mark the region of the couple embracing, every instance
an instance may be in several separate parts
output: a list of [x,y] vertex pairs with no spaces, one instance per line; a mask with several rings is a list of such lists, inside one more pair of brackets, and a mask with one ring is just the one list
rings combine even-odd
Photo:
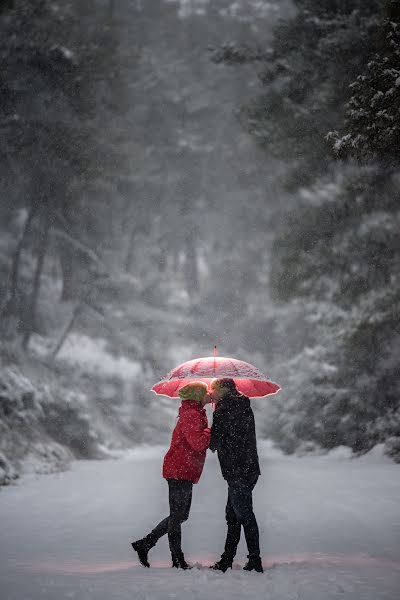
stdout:
[[[249,398],[239,392],[233,379],[223,378],[213,380],[209,394],[207,384],[201,381],[192,381],[178,391],[181,401],[178,421],[173,432],[171,445],[164,459],[163,476],[168,481],[170,515],[164,519],[145,537],[131,544],[143,566],[149,567],[148,553],[161,537],[167,534],[172,558],[172,567],[184,569],[191,568],[185,560],[181,544],[181,524],[188,519],[191,505],[193,484],[198,483],[203,470],[207,448],[217,452],[222,474],[228,485],[228,496],[226,508],[227,533],[224,551],[220,559],[210,568],[224,572],[232,566],[239,542],[242,525],[244,530],[248,551],[248,561],[244,570],[263,572],[260,554],[258,525],[253,511],[252,494],[260,473],[257,449],[254,417]],[[212,429],[208,428],[206,412],[204,406],[212,401],[215,407]]]

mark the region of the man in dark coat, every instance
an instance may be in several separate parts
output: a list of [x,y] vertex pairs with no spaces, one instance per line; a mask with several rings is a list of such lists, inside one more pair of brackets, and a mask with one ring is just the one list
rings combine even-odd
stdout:
[[252,492],[257,482],[260,472],[257,448],[254,416],[249,399],[238,391],[233,379],[224,378],[214,380],[211,385],[211,398],[216,404],[211,435],[210,447],[211,451],[217,451],[223,477],[228,482],[228,498],[226,508],[227,534],[224,551],[219,561],[211,568],[225,572],[232,565],[240,538],[242,524],[248,548],[248,561],[244,568],[245,570],[263,572],[260,554],[258,525],[253,511]]

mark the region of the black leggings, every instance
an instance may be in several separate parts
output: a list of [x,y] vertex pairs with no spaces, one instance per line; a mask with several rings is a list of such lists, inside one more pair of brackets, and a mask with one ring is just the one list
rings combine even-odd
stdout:
[[157,525],[147,537],[153,547],[161,537],[168,533],[169,545],[172,557],[177,557],[182,554],[181,541],[181,523],[187,520],[190,512],[192,497],[193,482],[188,481],[168,479],[169,493],[169,500],[170,514]]

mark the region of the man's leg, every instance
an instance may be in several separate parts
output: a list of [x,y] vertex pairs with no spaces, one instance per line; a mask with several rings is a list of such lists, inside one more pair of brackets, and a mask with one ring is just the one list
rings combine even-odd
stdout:
[[229,495],[232,506],[239,522],[243,525],[248,551],[249,562],[246,569],[250,563],[251,569],[262,570],[260,557],[259,532],[257,521],[253,511],[252,492],[256,483],[251,483],[241,480],[229,481]]
[[232,567],[233,560],[236,554],[238,545],[240,540],[241,530],[241,525],[237,518],[229,496],[229,487],[228,490],[228,496],[225,513],[227,526],[227,533],[224,551],[220,560],[215,563],[211,568],[215,570],[219,570],[225,572],[227,569]]
[[225,556],[232,561],[236,554],[238,545],[240,540],[241,530],[241,525],[237,518],[236,514],[233,508],[228,491],[228,498],[226,508],[227,538],[226,539],[224,553]]

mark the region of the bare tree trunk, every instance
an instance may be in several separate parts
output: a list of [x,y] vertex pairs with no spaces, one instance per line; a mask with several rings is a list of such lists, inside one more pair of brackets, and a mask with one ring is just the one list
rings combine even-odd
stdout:
[[194,299],[198,296],[199,290],[199,277],[197,259],[197,250],[195,240],[192,235],[188,235],[185,241],[185,253],[184,274],[185,286],[190,298]]
[[77,319],[83,310],[84,306],[81,301],[75,308],[71,318],[61,337],[53,351],[51,355],[53,359],[57,356],[65,342],[68,336],[72,330]]
[[93,3],[88,1],[89,0],[79,0],[79,1],[76,6],[77,6],[77,10],[79,15],[82,17],[86,17],[90,16],[93,10]]
[[108,9],[108,17],[109,21],[112,21],[114,17],[115,13],[115,0],[109,0]]
[[172,269],[175,275],[179,272],[179,250],[175,244],[174,245],[171,252],[172,258]]
[[33,220],[37,212],[37,205],[33,205],[30,209],[22,232],[19,239],[14,253],[10,275],[9,288],[7,289],[6,296],[0,310],[0,319],[14,307],[16,302],[18,285],[20,261],[24,244],[28,234],[30,231]]
[[400,4],[399,0],[386,0],[386,7],[385,5],[387,17],[392,20],[399,19],[400,17]]
[[34,329],[37,304],[40,290],[40,281],[48,245],[50,225],[50,214],[47,206],[43,222],[44,222],[43,230],[40,242],[39,248],[30,301],[26,317],[24,321],[24,332],[22,342],[22,346],[25,351],[28,348],[29,342]]
[[67,232],[53,227],[53,235],[59,239],[58,250],[63,282],[61,300],[67,301],[80,296],[80,290],[87,282],[92,264],[96,264],[100,268],[106,271],[106,266],[94,250]]
[[3,11],[4,12],[13,8],[14,1],[12,0],[0,0],[0,15]]
[[51,357],[54,359],[60,351],[66,340],[68,336],[72,330],[78,318],[82,312],[86,309],[90,309],[99,315],[104,319],[105,317],[104,313],[100,310],[92,305],[89,301],[90,296],[92,289],[91,287],[88,287],[84,296],[80,302],[76,306],[73,312],[72,316],[70,320],[53,351],[51,353]]
[[73,278],[74,270],[73,262],[71,256],[66,256],[63,250],[61,250],[59,259],[60,261],[62,280],[62,284],[61,301],[65,302],[75,297],[75,293],[74,282]]
[[133,264],[133,255],[134,247],[136,232],[136,226],[133,226],[130,232],[127,252],[125,260],[125,270],[127,273],[131,273],[132,268]]

